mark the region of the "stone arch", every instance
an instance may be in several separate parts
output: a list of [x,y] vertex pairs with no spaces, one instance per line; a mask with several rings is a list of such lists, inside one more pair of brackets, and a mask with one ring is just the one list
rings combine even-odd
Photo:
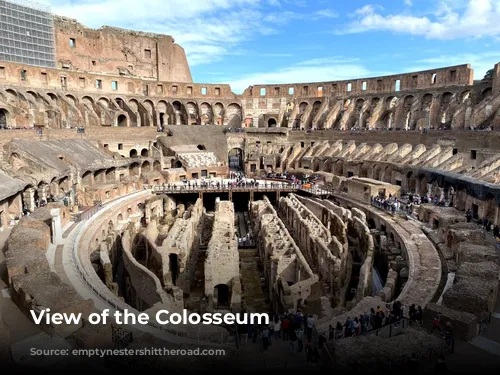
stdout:
[[106,178],[107,182],[109,182],[113,180],[115,180],[116,173],[116,169],[117,168],[113,167],[106,170]]
[[149,150],[147,148],[143,148],[141,151],[141,157],[149,157]]
[[84,96],[83,98],[82,96],[81,102],[83,105],[85,107],[91,110],[95,109],[94,108],[94,100],[92,97],[88,96]]
[[465,103],[467,100],[472,98],[472,91],[470,90],[465,90],[461,92],[459,97],[460,99],[460,103]]
[[11,102],[16,102],[19,100],[19,96],[17,92],[18,91],[16,91],[12,89],[6,89],[5,91],[7,98],[8,101]]
[[177,125],[186,124],[187,122],[187,116],[184,105],[179,101],[177,100],[172,103],[174,114],[174,121],[173,123]]
[[421,101],[421,110],[430,109],[431,104],[433,100],[433,96],[431,93],[427,93],[423,95]]
[[227,125],[230,127],[235,128],[240,128],[242,125],[242,112],[241,107],[238,103],[232,103],[227,106],[227,115],[228,121]]
[[205,102],[204,102],[200,104],[200,114],[201,124],[203,125],[207,125],[212,123],[213,121],[213,111],[212,107],[209,103]]
[[127,115],[123,113],[117,114],[115,122],[116,126],[121,127],[129,127],[129,119]]
[[187,114],[187,124],[190,125],[195,125],[202,122],[199,121],[199,116],[198,105],[192,101],[188,101],[185,105],[185,109]]
[[110,105],[110,102],[108,98],[104,97],[101,97],[97,100],[97,104],[105,108],[105,109],[109,109]]
[[236,147],[229,150],[228,155],[228,165],[230,169],[234,170],[239,171],[243,170],[244,167],[243,162],[243,158],[244,154],[242,149],[238,147]]
[[66,94],[65,96],[68,101],[75,106],[77,106],[78,102],[76,98],[76,97],[71,94]]
[[42,100],[38,94],[39,93],[37,93],[33,91],[30,90],[26,91],[26,94],[29,94],[28,99],[36,104],[42,104]]
[[268,127],[276,127],[277,125],[277,120],[273,117],[272,117],[268,119],[267,124]]
[[157,160],[156,159],[153,163],[153,170],[156,171],[161,171],[161,163]]
[[217,102],[213,105],[214,113],[214,119],[217,125],[223,125],[224,123],[225,111],[223,103]]
[[129,153],[129,157],[132,158],[136,158],[138,155],[138,153],[136,149],[131,149]]
[[92,181],[92,173],[91,171],[87,171],[82,174],[82,184],[86,185],[90,185]]
[[152,101],[148,99],[147,99],[143,101],[142,104],[144,107],[149,113],[149,114],[153,114],[154,113],[154,109],[155,107]]
[[59,102],[59,97],[55,93],[49,92],[48,91],[47,96],[52,100],[57,103]]
[[173,116],[173,110],[171,105],[167,102],[163,100],[160,100],[157,104],[157,110],[159,118],[159,125],[162,126],[172,124]]
[[130,164],[129,168],[129,172],[130,174],[135,176],[139,176],[140,172],[140,164],[137,162],[133,162],[135,163]]
[[130,99],[128,103],[129,107],[135,112],[138,112],[139,108],[139,102],[135,99]]
[[0,108],[0,129],[2,128],[6,128],[10,126],[11,126],[10,121],[10,114],[8,110],[4,108]]
[[147,160],[142,163],[141,168],[142,172],[148,172],[152,170],[151,165],[151,163]]
[[492,87],[488,87],[481,91],[480,100],[481,101],[488,99],[493,96]]

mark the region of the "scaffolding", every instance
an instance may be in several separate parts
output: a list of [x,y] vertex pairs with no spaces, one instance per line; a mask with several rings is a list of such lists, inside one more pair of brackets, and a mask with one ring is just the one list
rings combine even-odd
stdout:
[[50,7],[28,1],[12,0],[7,1],[0,0],[0,61],[5,61],[36,66],[54,68],[56,68],[55,40],[53,16]]

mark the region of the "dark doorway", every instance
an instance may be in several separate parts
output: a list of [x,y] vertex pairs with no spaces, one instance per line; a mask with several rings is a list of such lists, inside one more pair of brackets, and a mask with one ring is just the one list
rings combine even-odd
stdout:
[[225,307],[229,307],[230,299],[229,301],[230,294],[229,290],[229,286],[224,284],[220,284],[214,287],[214,297],[217,302],[217,306],[218,308]]
[[229,168],[234,171],[242,171],[243,169],[243,153],[241,149],[239,148],[234,148],[229,151],[228,156],[228,160]]
[[161,113],[159,114],[160,126],[163,126],[164,124],[164,116],[165,114],[163,113]]
[[474,219],[478,219],[478,205],[474,204],[472,204],[472,209],[471,207],[472,214]]
[[124,115],[122,114],[118,116],[117,121],[117,126],[120,127],[126,127],[127,125],[127,117]]
[[0,109],[0,129],[2,128],[6,128],[7,126],[7,116],[8,114],[7,110],[3,109]]
[[277,122],[276,119],[272,118],[271,117],[268,121],[268,127],[275,127],[277,126]]
[[169,266],[171,274],[172,280],[173,285],[176,286],[176,282],[178,277],[179,265],[178,255],[173,253],[169,254]]
[[129,154],[131,158],[134,158],[138,156],[137,150],[133,149],[131,151],[130,149],[130,154]]

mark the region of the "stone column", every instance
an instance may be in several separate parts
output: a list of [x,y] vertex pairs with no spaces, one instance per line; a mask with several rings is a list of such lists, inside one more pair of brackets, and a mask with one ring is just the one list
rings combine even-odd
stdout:
[[24,204],[30,212],[33,212],[35,208],[35,198],[34,200],[35,189],[33,188],[27,188],[22,194],[22,199]]
[[44,200],[46,203],[47,201],[47,197],[48,187],[49,189],[48,185],[42,185],[44,186],[40,187],[37,189],[39,201]]
[[62,237],[62,229],[61,224],[60,209],[51,209],[50,213],[52,217],[52,244],[56,245],[62,242],[63,238]]

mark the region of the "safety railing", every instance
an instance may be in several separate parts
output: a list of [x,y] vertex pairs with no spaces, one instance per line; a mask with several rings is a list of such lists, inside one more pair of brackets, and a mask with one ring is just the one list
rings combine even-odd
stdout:
[[[89,274],[87,270],[83,265],[78,254],[78,245],[81,241],[82,237],[87,225],[91,224],[90,218],[101,212],[101,209],[97,210],[93,210],[91,216],[90,214],[83,220],[81,220],[77,230],[78,232],[72,244],[72,259],[78,275],[82,282],[103,302],[115,310],[123,313],[125,309],[131,312],[139,313],[122,301],[120,305],[115,296],[110,296],[111,292],[109,289],[104,289],[96,287],[99,283],[103,284],[101,280],[97,280]],[[220,336],[220,341],[210,340],[202,340],[199,329],[193,338],[193,332],[180,329],[171,329],[164,325],[161,325],[151,321],[149,321],[147,325],[161,331],[176,335],[176,336],[207,343],[230,344],[232,340],[226,341],[222,332]],[[106,204],[109,206],[120,203],[115,201],[121,201],[123,197]],[[129,197],[142,193],[144,192],[142,191],[131,194]],[[214,336],[211,332],[210,337]]]
[[[398,320],[388,323],[377,329],[372,329],[362,332],[355,336],[361,336],[374,335],[378,336],[387,333],[388,337],[391,338],[395,330],[401,325],[401,328],[407,328],[411,326],[418,329],[420,328],[420,324],[418,322],[410,320],[408,317],[404,317]],[[343,327],[342,330],[337,330],[336,327],[333,331],[333,341],[348,338],[354,336],[345,336],[345,327]],[[321,333],[326,337],[329,336],[328,332]]]
[[283,185],[278,183],[276,184],[264,184],[252,186],[230,186],[226,185],[220,186],[213,186],[209,185],[205,186],[182,185],[166,186],[159,185],[150,187],[154,193],[164,194],[187,193],[212,192],[272,192],[276,191],[283,192],[294,192],[301,191],[310,193],[314,195],[331,195],[335,194],[335,191],[331,189],[319,187],[305,187],[302,185]]

